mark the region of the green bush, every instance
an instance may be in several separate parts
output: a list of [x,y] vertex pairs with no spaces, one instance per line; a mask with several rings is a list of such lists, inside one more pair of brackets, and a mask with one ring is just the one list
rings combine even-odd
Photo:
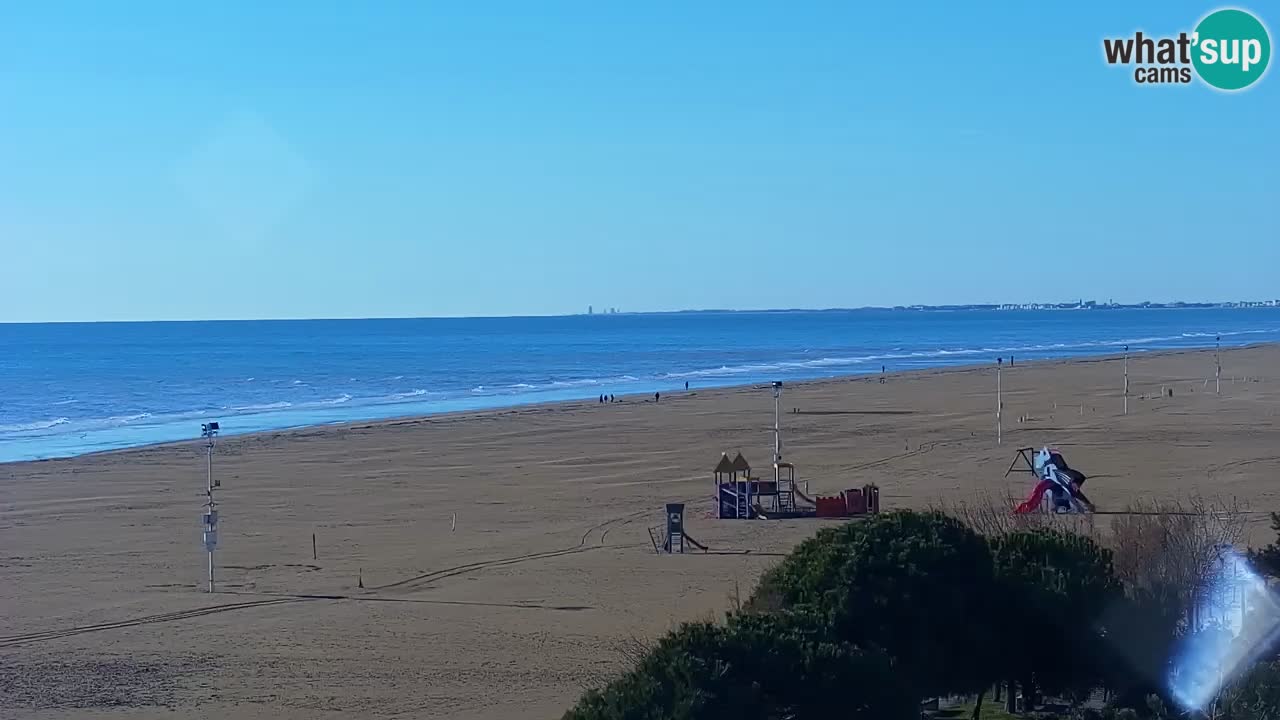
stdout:
[[1084,692],[1100,684],[1105,677],[1099,658],[1103,657],[1104,616],[1123,599],[1122,588],[1114,573],[1110,552],[1086,536],[1050,529],[1012,531],[993,540],[992,546],[1000,627],[993,630],[992,642],[998,645],[1001,677],[1033,682],[1041,691],[1059,695]]
[[748,604],[748,610],[770,610],[778,606],[812,615],[827,627],[833,639],[859,647],[877,649],[892,657],[906,682],[922,697],[978,691],[994,679],[990,632],[994,624],[993,561],[986,541],[961,522],[940,512],[897,511],[822,531],[799,546],[779,565],[766,573]]
[[916,703],[900,685],[886,656],[826,641],[820,628],[799,618],[783,614],[767,616],[734,616],[725,627],[707,623],[686,624],[666,636],[630,671],[601,690],[588,692],[563,718],[569,720],[777,720],[782,718],[824,720],[835,717],[872,720],[919,717]]

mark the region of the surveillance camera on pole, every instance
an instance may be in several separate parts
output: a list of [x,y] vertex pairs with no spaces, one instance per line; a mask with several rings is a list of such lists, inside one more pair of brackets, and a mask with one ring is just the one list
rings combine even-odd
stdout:
[[218,516],[214,494],[214,489],[220,486],[220,482],[213,479],[212,472],[212,456],[220,427],[217,420],[202,424],[201,436],[207,440],[206,446],[207,454],[207,482],[205,511],[202,516],[203,534],[203,543],[208,556],[208,592],[214,592],[214,553],[217,543],[217,534]]

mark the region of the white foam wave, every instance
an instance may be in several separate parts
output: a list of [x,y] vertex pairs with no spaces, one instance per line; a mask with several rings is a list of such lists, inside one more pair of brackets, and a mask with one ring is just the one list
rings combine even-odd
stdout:
[[278,402],[231,407],[230,409],[237,412],[249,413],[285,409],[293,406],[293,403],[282,401]]
[[152,417],[152,413],[146,412],[139,413],[125,416],[112,416],[107,419],[107,423],[118,425],[125,425],[148,419]]
[[668,373],[658,376],[664,379],[723,377],[812,369],[845,367],[899,360],[916,361],[986,354],[1017,353],[1058,353],[1063,351],[1105,347],[1137,346],[1176,342],[1194,338],[1221,337],[1255,334],[1280,334],[1280,330],[1259,329],[1219,333],[1182,333],[1178,335],[1154,336],[1114,340],[1085,341],[1074,343],[1031,344],[999,347],[969,348],[954,348],[877,354],[843,357],[826,357],[812,360],[746,364]]
[[429,393],[424,389],[414,389],[408,392],[398,393],[388,396],[393,399],[405,399],[423,396]]
[[5,425],[0,425],[0,433],[14,433],[33,432],[50,429],[62,425],[68,424],[71,421],[66,416],[53,419],[24,423]]
[[352,398],[352,396],[348,394],[344,393],[337,397],[326,400],[316,402],[315,405],[322,405],[326,406],[343,404],[349,402]]

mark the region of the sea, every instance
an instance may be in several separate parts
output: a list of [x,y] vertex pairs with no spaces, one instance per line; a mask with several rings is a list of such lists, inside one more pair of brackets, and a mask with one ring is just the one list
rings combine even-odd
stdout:
[[0,462],[61,457],[199,437],[201,424],[215,419],[226,434],[599,397],[601,393],[625,397],[725,386],[988,363],[1013,355],[1018,361],[1118,353],[1125,345],[1134,353],[1213,346],[1219,336],[1223,347],[1280,341],[1280,308],[1222,309],[993,310],[869,310],[621,314],[512,318],[0,324]]

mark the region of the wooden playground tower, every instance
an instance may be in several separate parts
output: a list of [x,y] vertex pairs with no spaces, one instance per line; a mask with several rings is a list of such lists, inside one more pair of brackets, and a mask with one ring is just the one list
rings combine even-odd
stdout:
[[796,496],[806,497],[795,487],[795,465],[782,461],[780,431],[779,402],[782,386],[781,381],[774,381],[772,385],[775,409],[773,469],[773,478],[770,482],[751,476],[751,466],[739,451],[732,460],[724,453],[713,471],[716,485],[717,516],[722,519],[748,519],[759,516],[780,517],[808,514],[797,511]]

